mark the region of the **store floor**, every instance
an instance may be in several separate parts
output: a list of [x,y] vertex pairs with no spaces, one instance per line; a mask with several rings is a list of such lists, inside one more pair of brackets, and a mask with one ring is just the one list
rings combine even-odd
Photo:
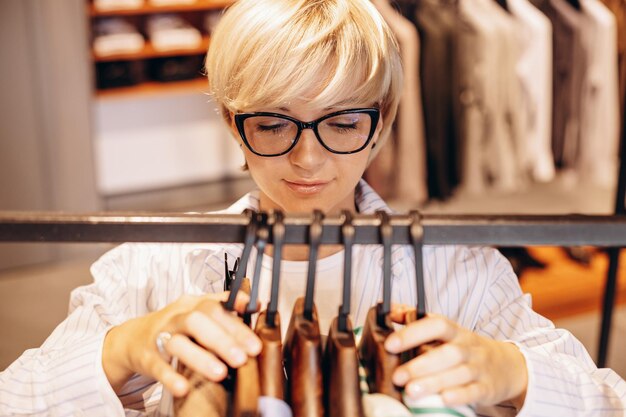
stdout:
[[[4,369],[26,349],[38,346],[66,314],[69,294],[73,288],[90,282],[89,267],[91,260],[44,265],[0,272],[0,369]],[[582,341],[594,359],[597,346],[599,319],[598,313],[593,311],[568,317],[562,317],[556,321],[557,325],[570,330]],[[621,376],[626,377],[626,360],[620,347],[626,345],[626,306],[618,308],[615,313],[609,360],[609,366],[616,370]]]

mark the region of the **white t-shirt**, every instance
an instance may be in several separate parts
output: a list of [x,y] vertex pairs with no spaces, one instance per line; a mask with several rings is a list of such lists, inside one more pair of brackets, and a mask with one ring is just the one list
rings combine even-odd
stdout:
[[[328,257],[320,259],[317,263],[314,300],[318,315],[321,334],[327,334],[331,322],[337,314],[338,308],[342,301],[344,250]],[[284,339],[293,307],[297,298],[304,296],[306,288],[306,280],[308,269],[308,262],[300,261],[282,261],[281,266],[278,309],[281,317],[281,329]],[[263,260],[259,286],[259,298],[264,307],[269,303],[271,290],[273,258],[265,255]],[[352,251],[355,256],[361,250],[356,248]],[[254,260],[248,265],[253,265]]]

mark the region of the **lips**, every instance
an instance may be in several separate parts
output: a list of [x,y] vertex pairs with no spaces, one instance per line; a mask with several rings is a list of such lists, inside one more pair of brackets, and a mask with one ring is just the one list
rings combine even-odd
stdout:
[[320,180],[312,181],[306,181],[300,180],[292,181],[284,180],[288,188],[297,193],[302,194],[314,194],[320,192],[331,182],[327,181],[318,181]]

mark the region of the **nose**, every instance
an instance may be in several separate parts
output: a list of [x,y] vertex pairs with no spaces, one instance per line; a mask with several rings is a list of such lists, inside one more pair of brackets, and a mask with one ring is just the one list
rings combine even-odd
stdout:
[[296,145],[289,154],[289,159],[292,164],[306,171],[315,171],[323,165],[327,157],[327,151],[318,140],[313,130],[304,128]]

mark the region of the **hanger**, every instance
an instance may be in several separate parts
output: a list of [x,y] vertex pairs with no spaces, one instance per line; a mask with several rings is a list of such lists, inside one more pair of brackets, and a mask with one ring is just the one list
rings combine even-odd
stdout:
[[224,254],[225,274],[224,287],[224,291],[229,291],[231,287],[231,285],[239,265],[240,258],[238,256],[236,259],[232,270],[229,270],[228,263],[228,256],[226,252]]
[[321,338],[317,313],[313,303],[315,275],[319,246],[321,242],[323,231],[323,215],[321,211],[314,209],[313,220],[309,228],[309,258],[308,273],[305,297],[298,298],[295,303],[287,333],[284,350],[285,366],[287,374],[287,398],[292,408],[294,417],[324,417],[323,392],[323,381],[321,363]]
[[385,340],[393,331],[391,320],[389,316],[391,300],[391,251],[393,231],[388,213],[382,211],[376,211],[380,221],[380,235],[383,246],[383,301],[379,303],[368,311],[359,350],[360,356],[368,371],[368,383],[371,391],[388,395],[401,401],[401,391],[392,383],[392,374],[400,363],[400,356],[386,351],[384,347]]
[[266,311],[262,312],[257,320],[255,331],[261,340],[262,350],[258,357],[259,375],[261,386],[261,395],[265,397],[271,397],[283,400],[285,396],[285,375],[283,369],[283,361],[280,318],[278,311],[278,300],[282,251],[285,235],[284,216],[281,211],[277,210],[271,213],[273,245],[273,261],[271,291],[269,306]]
[[[240,367],[236,369],[235,384],[234,382],[231,417],[254,417],[259,416],[258,408],[259,398],[261,394],[258,358],[254,357],[249,357],[246,363]],[[256,214],[256,221],[257,225],[256,234],[256,257],[252,282],[250,288],[250,300],[243,315],[243,320],[247,325],[251,325],[251,318],[252,314],[256,313],[258,301],[258,290],[264,253],[269,236],[269,232],[267,223],[268,217],[266,213],[261,212]]]
[[[207,417],[226,417],[228,410],[228,390],[232,389],[232,381],[229,377],[221,382],[214,382],[195,372],[179,362],[176,369],[190,381],[191,391],[184,397],[174,398],[174,416],[179,417],[195,417],[199,415]],[[242,285],[249,256],[256,237],[256,214],[253,210],[245,209],[244,214],[249,218],[241,261],[237,269],[235,278],[231,283],[231,292],[227,301],[223,303],[224,307],[233,312],[236,296]],[[230,273],[226,267],[225,281],[230,278]]]
[[[418,212],[414,210],[409,213],[411,221],[409,232],[411,241],[413,247],[415,260],[415,273],[416,279],[417,301],[416,309],[405,314],[405,325],[426,317],[426,302],[424,285],[423,262],[423,244],[424,230],[422,224],[422,215]],[[402,362],[405,362],[441,344],[439,341],[433,341],[405,352],[402,356]]]
[[352,223],[352,214],[345,209],[342,213],[344,220],[341,230],[344,250],[343,297],[342,304],[339,308],[338,317],[333,320],[328,335],[323,365],[324,371],[324,389],[326,410],[332,410],[333,417],[364,417],[360,386],[358,353],[354,337],[353,328],[349,318],[350,309],[352,260],[352,246],[354,242],[355,229]]
[[424,230],[421,222],[422,218],[421,214],[418,211],[414,210],[409,213],[411,221],[409,232],[411,241],[413,248],[415,260],[415,273],[417,296],[417,301],[416,310],[408,313],[405,317],[405,322],[408,323],[424,318],[426,314],[423,263],[423,242]]

